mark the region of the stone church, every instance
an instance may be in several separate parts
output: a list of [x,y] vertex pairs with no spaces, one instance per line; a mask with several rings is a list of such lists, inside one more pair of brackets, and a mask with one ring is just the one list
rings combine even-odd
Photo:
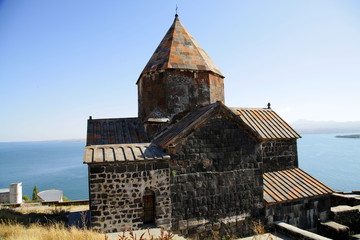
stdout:
[[151,226],[161,227],[185,235],[196,235],[202,238],[209,236],[215,232],[245,235],[250,233],[250,223],[255,219],[261,220],[268,227],[275,221],[280,220],[305,229],[310,229],[316,227],[317,222],[327,220],[330,208],[330,195],[333,191],[298,167],[297,140],[300,136],[269,105],[265,108],[227,107],[224,101],[224,75],[185,28],[176,14],[173,23],[146,65],[136,83],[138,87],[138,117],[128,118],[88,119],[87,132],[87,144],[84,155],[84,163],[88,164],[91,219],[91,224],[94,229],[106,232],[122,231],[130,228],[134,230]]

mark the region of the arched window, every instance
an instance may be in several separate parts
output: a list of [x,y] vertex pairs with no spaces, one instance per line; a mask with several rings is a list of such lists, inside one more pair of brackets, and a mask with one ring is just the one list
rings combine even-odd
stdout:
[[144,224],[150,224],[155,223],[155,195],[153,191],[147,190],[144,194],[143,198],[144,214],[144,221],[143,219]]

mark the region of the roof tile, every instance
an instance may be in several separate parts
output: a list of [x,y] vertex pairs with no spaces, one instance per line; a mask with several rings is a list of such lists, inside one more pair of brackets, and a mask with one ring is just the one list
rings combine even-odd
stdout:
[[135,144],[122,144],[100,145],[85,146],[84,158],[83,162],[89,164],[93,163],[116,162],[123,163],[128,162],[150,160],[165,160],[170,159],[170,156],[164,152],[161,148],[150,144],[151,143],[139,143]]
[[88,119],[87,141],[87,145],[117,144],[126,143],[137,143],[148,142],[148,138],[144,128],[140,121],[136,118],[116,118],[112,119]]
[[297,168],[273,172],[263,173],[264,195],[264,201],[268,204],[273,204],[278,202],[282,202],[299,199],[317,196],[320,195],[329,194],[333,192],[333,190],[313,177],[308,174],[302,170]]
[[223,76],[221,72],[211,59],[190,34],[181,23],[178,17],[176,15],[174,22],[153,54],[143,71],[141,75],[145,73],[172,68],[175,69],[186,69],[193,70],[210,71],[221,76]]
[[242,120],[250,127],[263,139],[294,139],[302,137],[284,121],[280,116],[276,114],[276,112],[271,109],[257,108],[230,108],[235,114],[239,116],[241,120]]

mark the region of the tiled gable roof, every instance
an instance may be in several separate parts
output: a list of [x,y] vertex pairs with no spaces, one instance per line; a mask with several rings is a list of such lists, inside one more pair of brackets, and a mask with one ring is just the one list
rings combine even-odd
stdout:
[[104,145],[100,145],[86,146],[84,154],[84,163],[97,163],[112,162],[125,163],[137,161],[154,160],[165,160],[170,159],[170,156],[167,154],[160,148],[149,143],[140,143],[136,144],[122,144]]
[[264,200],[266,204],[271,204],[293,200],[300,199],[322,195],[329,194],[333,192],[333,190],[313,177],[308,174],[302,170],[297,168],[273,172],[264,173],[263,176],[264,196]]
[[292,139],[301,138],[301,136],[284,121],[280,116],[276,114],[276,112],[271,109],[257,108],[230,108],[235,114],[239,116],[239,118],[251,128],[260,138],[265,140],[280,139]]
[[240,125],[246,129],[260,141],[264,140],[287,139],[294,139],[302,137],[298,134],[282,119],[271,109],[241,108],[229,108],[220,102],[219,102],[196,109],[189,113],[179,121],[170,125],[153,140],[154,143],[164,147],[169,145],[177,139],[186,136],[186,131],[196,126],[203,121],[218,107],[223,109],[223,111],[228,113],[227,115],[238,121]]
[[160,70],[171,69],[184,69],[193,70],[210,71],[221,76],[223,76],[221,72],[211,59],[200,46],[181,23],[177,15],[176,16],[174,22],[155,51],[142,72],[142,74]]
[[111,119],[88,119],[87,138],[87,145],[95,145],[112,144],[135,143],[140,143],[149,142],[148,138],[143,125],[137,118],[115,118]]

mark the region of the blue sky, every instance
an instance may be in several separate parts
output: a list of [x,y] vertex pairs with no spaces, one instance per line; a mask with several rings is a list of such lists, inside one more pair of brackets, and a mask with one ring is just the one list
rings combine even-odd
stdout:
[[286,0],[226,1],[120,1],[68,0],[56,1],[41,0],[29,1],[0,0],[0,141],[18,141],[85,138],[87,117],[108,118],[137,116],[137,78],[173,21],[176,3],[181,21],[225,75],[225,104],[231,107],[265,107],[268,102],[287,122],[303,119],[322,121],[359,121],[360,83],[360,0],[338,0],[290,1]]

